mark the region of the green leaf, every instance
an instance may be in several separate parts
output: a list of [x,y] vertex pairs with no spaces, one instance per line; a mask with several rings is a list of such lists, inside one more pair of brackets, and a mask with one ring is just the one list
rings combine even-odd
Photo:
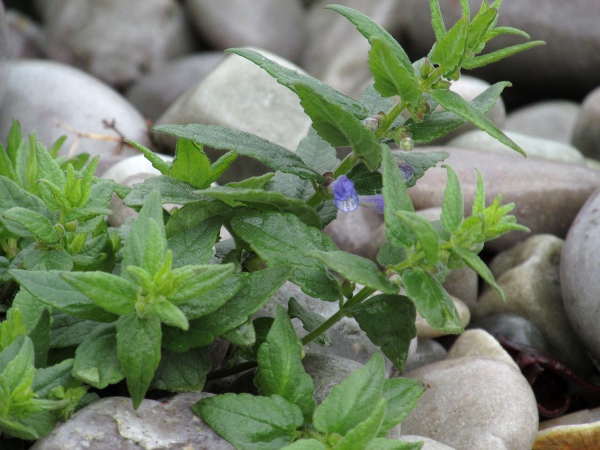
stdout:
[[352,429],[369,418],[379,403],[382,395],[385,371],[383,357],[377,352],[364,367],[357,370],[341,383],[333,388],[328,396],[315,410],[313,417],[313,426],[318,430],[330,436],[335,433],[343,436]]
[[[14,207],[2,212],[1,216],[5,226],[9,227],[12,221],[25,228],[28,232],[25,237],[33,235],[38,239],[48,244],[55,244],[59,242],[60,238],[53,225],[47,217],[33,210],[21,207]],[[11,232],[15,230],[15,227],[10,227]]]
[[453,112],[469,121],[498,140],[521,154],[525,155],[525,152],[516,144],[511,140],[500,130],[496,126],[493,122],[484,115],[481,111],[454,92],[447,90],[435,90],[432,94],[434,98],[445,109]]
[[359,161],[346,175],[346,176],[353,181],[356,192],[360,195],[373,195],[380,194],[383,186],[382,175],[377,171],[370,171],[365,164]]
[[[52,157],[44,146],[40,142],[36,142],[35,147],[35,151],[37,166],[38,178],[41,179],[46,180],[58,187],[61,191],[64,189],[66,182],[66,178],[64,173],[57,162]],[[39,184],[40,196],[51,209],[59,209],[60,206],[57,202],[53,195],[44,184]]]
[[246,283],[244,276],[240,274],[232,274],[221,281],[209,291],[205,291],[201,296],[181,304],[179,307],[184,313],[188,319],[192,320],[215,311],[219,308],[239,292]]
[[26,253],[23,258],[23,267],[32,270],[71,270],[73,267],[73,258],[67,251],[59,247],[57,248],[43,248],[37,249],[35,248],[31,251]]
[[394,157],[399,164],[403,162],[408,164],[412,167],[413,173],[410,179],[405,182],[406,187],[409,188],[415,185],[418,179],[422,177],[428,169],[435,167],[438,163],[443,161],[451,155],[447,152],[441,151],[411,152],[401,151],[393,152]]
[[125,139],[124,142],[130,145],[141,152],[149,162],[151,162],[153,167],[158,170],[162,174],[167,176],[171,165],[164,160],[156,153],[143,145],[129,139]]
[[321,224],[320,218],[314,208],[307,205],[304,201],[288,197],[277,192],[258,189],[241,189],[224,186],[217,186],[204,190],[194,191],[194,194],[203,197],[210,197],[214,199],[219,200],[232,207],[244,206],[263,211],[275,211],[284,213],[288,212],[294,214],[302,221],[308,225],[313,227],[320,228]]
[[124,377],[117,354],[116,323],[102,324],[92,331],[81,343],[77,348],[72,372],[74,377],[99,389],[103,389],[109,385],[119,383]]
[[125,205],[132,207],[140,207],[144,205],[151,194],[156,190],[160,192],[162,201],[168,203],[183,205],[200,200],[192,193],[196,188],[188,183],[180,181],[168,176],[158,176],[156,177],[150,177],[144,180],[144,182],[136,184],[123,200]]
[[64,386],[73,381],[73,378],[71,372],[73,365],[73,359],[66,359],[60,363],[49,367],[36,369],[34,380],[32,384],[33,391],[41,398],[47,398],[51,390],[59,386]]
[[505,58],[540,45],[545,45],[545,41],[532,41],[525,43],[519,44],[504,48],[487,54],[466,59],[463,63],[463,69],[470,70],[477,68],[482,67]]
[[52,316],[52,327],[50,337],[50,347],[55,348],[76,347],[90,334],[97,328],[102,325],[97,322],[87,320],[83,320],[64,313],[59,313],[55,312]]
[[331,280],[322,264],[312,257],[305,256],[308,250],[332,251],[337,249],[330,237],[313,228],[306,225],[293,215],[268,212],[262,213],[251,212],[234,217],[231,222],[231,226],[234,233],[250,245],[253,250],[264,259],[269,267],[273,267],[283,264],[289,264],[298,267],[289,280],[300,286],[304,292],[314,297],[321,298],[328,301],[335,301],[339,299],[339,294],[335,282]]
[[[19,349],[13,359],[4,364],[0,373],[0,386],[7,391],[5,392],[14,397],[17,391],[30,386],[33,381],[35,371],[34,364],[34,346],[29,336],[22,339],[17,339],[9,347],[7,353],[14,352],[15,349]],[[17,347],[11,349],[13,346]]]
[[13,181],[16,181],[17,177],[12,161],[11,161],[7,152],[0,142],[0,176],[3,176]]
[[297,428],[303,425],[304,421],[302,413],[299,407],[276,395],[269,397],[258,397],[247,394],[225,394],[202,399],[191,407],[195,413],[220,435],[226,439],[238,449],[243,450],[278,450],[290,443],[295,435]]
[[226,332],[220,337],[239,347],[246,347],[253,346],[256,342],[256,333],[252,319],[248,317],[248,320],[242,324],[235,328]]
[[328,447],[327,447],[319,441],[315,439],[302,439],[298,440],[291,444],[282,448],[282,450],[328,450]]
[[154,128],[156,132],[169,134],[177,137],[186,139],[219,150],[232,150],[241,155],[253,157],[272,169],[294,174],[304,179],[313,179],[321,181],[322,177],[303,162],[301,158],[289,150],[274,143],[250,133],[232,130],[214,125],[207,125],[196,124],[183,126],[177,125],[161,125]]
[[49,310],[45,308],[35,324],[33,326],[28,332],[27,334],[34,344],[35,352],[35,367],[37,368],[46,366],[50,342],[50,337],[51,319]]
[[469,32],[467,46],[468,50],[474,54],[480,53],[486,43],[484,37],[497,20],[498,10],[494,8],[489,8],[486,2],[483,2],[480,10],[473,20],[469,28]]
[[418,380],[406,378],[394,378],[384,380],[383,393],[383,397],[387,400],[386,409],[381,431],[386,432],[390,430],[405,419],[412,410],[416,407],[418,400],[424,393],[424,388]]
[[248,178],[244,180],[237,182],[228,182],[225,186],[233,188],[264,189],[265,187],[277,173],[288,176],[292,179],[298,180],[304,183],[306,182],[310,184],[307,180],[302,180],[294,175],[290,174],[285,174],[282,172],[270,172],[259,176]]
[[472,215],[477,216],[484,213],[485,207],[485,193],[483,179],[481,172],[477,168],[477,183],[476,192],[472,209]]
[[414,241],[414,236],[408,227],[403,223],[395,218],[394,213],[399,210],[414,211],[414,207],[408,193],[397,164],[388,146],[382,143],[382,160],[383,182],[384,216],[386,228],[386,236],[388,241],[399,247],[411,245]]
[[336,155],[336,150],[329,143],[319,136],[315,129],[311,127],[308,132],[307,136],[301,140],[296,150],[296,154],[301,157],[304,162],[310,167],[319,173],[324,173],[328,171],[332,171],[338,166],[339,161]]
[[337,450],[353,450],[366,447],[377,435],[382,423],[386,407],[386,400],[381,398],[367,419],[350,430],[345,435],[332,449]]
[[443,75],[447,76],[451,75],[460,69],[463,60],[467,50],[467,41],[470,22],[468,17],[463,16],[455,24],[444,36],[442,39],[436,42],[428,56],[431,61],[439,66],[443,71]]
[[393,214],[400,219],[415,235],[425,255],[426,260],[431,264],[435,264],[439,261],[440,245],[440,237],[437,230],[433,226],[427,219],[413,212],[403,211],[397,211]]
[[140,319],[135,313],[127,316],[120,317],[117,323],[117,353],[129,392],[132,398],[134,409],[139,406],[153,378],[161,357],[161,333],[160,320],[155,317]]
[[173,254],[173,262],[172,267],[175,268],[193,264],[207,264],[213,253],[213,247],[217,241],[222,223],[221,217],[213,217],[206,220],[196,222],[189,220],[193,218],[188,214],[182,214],[178,213],[171,217],[166,227],[167,245]]
[[[269,331],[274,321],[273,317],[259,317],[253,320],[249,320],[246,324],[251,324],[254,332],[254,341],[250,346],[239,348],[240,356],[249,361],[256,361],[257,359],[258,350],[265,341]],[[229,338],[228,340],[229,332],[221,336],[233,343]]]
[[0,176],[0,212],[15,207],[23,207],[43,214],[47,209],[44,203],[40,198],[29,193],[7,177]]
[[95,271],[97,272],[63,272],[61,276],[63,280],[76,289],[88,298],[95,304],[107,311],[111,313],[123,316],[134,312],[138,293],[138,286],[123,278],[104,272]]
[[[295,299],[291,297],[288,303],[288,316],[291,318],[298,318],[302,323],[305,330],[310,333],[315,330],[327,320],[319,314],[309,310],[303,306]],[[331,346],[331,341],[327,333],[324,333],[315,339],[316,343],[323,346]]]
[[456,172],[448,165],[441,166],[447,169],[447,182],[444,194],[444,198],[442,208],[441,221],[443,225],[449,232],[453,232],[458,228],[464,217],[464,205],[461,186]]
[[423,447],[424,443],[422,442],[408,442],[394,439],[394,440],[387,439],[383,438],[375,438],[366,448],[366,450],[419,450]]
[[376,90],[372,84],[366,88],[361,97],[360,102],[369,110],[368,116],[372,116],[376,115],[381,111],[387,111],[391,109],[394,105],[394,101],[389,98],[384,97]]
[[168,175],[174,178],[188,183],[198,188],[203,189],[209,187],[211,183],[211,163],[203,150],[202,145],[197,144],[189,140],[181,138],[177,140],[175,157],[169,170]]
[[396,294],[398,291],[398,287],[390,282],[387,278],[371,260],[339,250],[327,252],[313,250],[306,253],[307,256],[313,257],[321,261],[330,268],[350,280],[383,292],[389,294]]
[[399,295],[377,295],[366,300],[353,307],[351,310],[360,327],[374,344],[380,347],[383,352],[402,373],[411,341],[416,335],[416,329],[415,325],[416,311],[414,306],[407,297]]
[[42,303],[58,310],[72,315],[79,318],[91,320],[99,322],[111,322],[117,319],[116,315],[108,312],[97,306],[86,296],[70,285],[60,277],[63,272],[55,271],[43,271],[21,270],[12,269],[8,272],[20,285],[35,297]]
[[439,41],[446,35],[446,31],[440,7],[439,0],[429,0],[429,2],[432,18],[432,26],[436,36],[436,40]]
[[294,175],[277,171],[272,178],[264,187],[265,191],[272,191],[277,192],[289,198],[305,201],[313,195],[315,191],[310,181],[301,179]]
[[310,420],[315,407],[315,402],[313,396],[314,386],[311,377],[306,373],[302,364],[302,347],[291,322],[285,311],[281,306],[277,306],[274,322],[264,342],[258,350],[258,371],[255,378],[255,382],[264,396],[278,395],[301,409],[305,419]]
[[490,285],[493,289],[497,291],[503,301],[507,301],[504,292],[496,282],[492,273],[488,267],[475,252],[473,252],[461,247],[456,247],[451,251],[459,256],[468,266],[481,276],[484,281]]
[[189,329],[189,322],[181,310],[171,302],[164,300],[166,301],[161,301],[147,305],[145,312],[146,317],[158,317],[162,323],[170,326],[179,328],[185,331]]
[[215,162],[211,164],[211,175],[210,182],[212,183],[218,181],[221,176],[231,165],[237,157],[237,152],[227,152],[216,160]]
[[406,294],[415,305],[417,310],[430,325],[436,329],[451,334],[461,333],[464,329],[459,316],[451,299],[445,290],[441,285],[430,273],[426,272],[421,269],[416,268],[406,270],[402,275],[402,281],[406,290]]
[[494,38],[503,34],[517,35],[523,37],[528,40],[532,38],[530,35],[524,31],[511,27],[495,27],[490,30],[486,33],[484,41],[487,42]]
[[202,347],[184,353],[174,352],[163,350],[160,363],[154,375],[154,378],[151,384],[151,389],[158,389],[176,393],[187,392],[198,392],[202,390],[206,380],[206,376],[211,369],[209,347]]
[[[233,272],[235,267],[231,262],[226,264],[185,266],[175,269],[171,272],[171,278],[173,285],[173,289],[165,294],[170,302],[176,305],[200,297],[214,289],[228,277]],[[208,303],[204,305],[208,308]],[[207,310],[206,312],[212,312]]]

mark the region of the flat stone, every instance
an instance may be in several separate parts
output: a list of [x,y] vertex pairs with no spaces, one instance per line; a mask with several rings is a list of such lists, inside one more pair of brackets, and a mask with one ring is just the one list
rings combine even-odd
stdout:
[[213,395],[209,393],[184,393],[162,402],[144,399],[137,410],[133,410],[131,399],[123,397],[107,397],[82,408],[67,422],[59,425],[46,437],[39,440],[33,445],[32,450],[105,450],[109,449],[130,450],[179,450],[188,448],[199,449],[230,450],[235,448],[218,435],[190,410],[190,406],[203,398]]
[[502,300],[497,292],[490,287],[485,288],[477,303],[477,308],[472,312],[475,319],[497,314],[515,314],[526,318],[540,329],[549,345],[551,355],[565,363],[581,374],[587,375],[593,370],[584,345],[569,324],[563,305],[559,275],[559,267],[563,243],[562,239],[549,235],[537,235],[530,238],[514,248],[500,254],[488,265],[506,296],[506,301]]
[[454,448],[429,438],[421,436],[417,436],[403,435],[398,440],[405,442],[423,442],[424,445],[421,448],[421,450],[455,450]]
[[[60,151],[60,155],[87,153],[92,156],[100,155],[100,162],[97,172],[100,174],[115,162],[128,156],[140,154],[131,147],[122,145],[120,136],[113,130],[106,128],[102,121],[114,122],[116,128],[126,137],[147,146],[151,145],[147,134],[146,123],[138,111],[119,94],[104,83],[80,70],[57,62],[34,60],[20,60],[5,63],[8,71],[7,89],[5,100],[0,108],[0,142],[5,142],[13,119],[19,120],[24,134],[36,132],[38,140],[49,146],[62,136],[67,135],[66,140]],[[91,133],[102,136],[102,138],[78,138],[77,133]]]
[[[576,164],[585,164],[585,159],[582,153],[574,147],[568,144],[548,139],[525,135],[520,133],[504,130],[506,136],[512,140],[524,150],[528,158],[538,158],[559,161]],[[454,147],[497,153],[514,154],[514,150],[494,138],[485,132],[480,130],[472,130],[461,135],[449,141],[448,145]]]
[[[464,197],[465,213],[470,215],[476,188],[477,178],[476,167],[480,170],[483,176],[486,195],[486,205],[489,205],[498,194],[502,194],[502,204],[515,202],[515,209],[510,213],[516,216],[517,222],[530,228],[532,234],[546,233],[564,237],[571,223],[584,203],[600,185],[600,172],[582,166],[551,161],[527,159],[517,155],[504,155],[450,147],[422,147],[415,151],[447,151],[451,154],[444,162],[454,168],[461,182]],[[446,181],[446,169],[437,167],[428,170],[424,176],[408,192],[417,210],[433,207],[441,207]],[[523,232],[512,232],[485,244],[488,249],[498,251],[509,248],[527,238],[530,234]]]
[[176,0],[131,0],[124,2],[117,0],[108,0],[101,2],[90,0],[35,0],[42,17],[47,38],[47,51],[51,59],[81,68],[113,86],[125,87],[151,68],[159,66],[169,59],[191,52],[194,46],[194,38],[186,21],[183,10]]
[[582,104],[580,112],[575,122],[572,137],[572,144],[576,147],[586,156],[599,160],[600,158],[600,86],[589,93],[585,98]]
[[499,360],[513,366],[516,370],[520,370],[518,366],[513,359],[500,344],[497,340],[486,331],[479,329],[470,329],[460,335],[448,351],[447,358],[456,358],[468,356],[481,357]]
[[510,365],[498,360],[478,357],[462,357],[449,359],[428,365],[403,375],[407,377],[419,379],[427,388],[416,407],[402,423],[402,433],[412,435],[425,436],[457,449],[482,450],[520,450],[532,448],[538,428],[538,415],[536,399],[527,381],[520,372]]
[[506,130],[532,136],[535,136],[569,144],[571,143],[574,126],[581,109],[581,105],[573,101],[563,100],[549,100],[528,105],[512,111],[507,115],[504,127]]
[[185,5],[191,20],[200,34],[215,48],[223,50],[228,48],[250,46],[263,48],[286,59],[297,60],[303,50],[306,38],[306,12],[299,1],[261,0],[254,0],[250,2],[243,0],[223,0],[216,2],[209,0],[185,0]]
[[337,218],[325,227],[323,231],[330,236],[340,249],[350,253],[369,258],[375,261],[376,254],[373,250],[374,243],[373,236],[377,229],[383,225],[384,216],[370,208],[360,207],[356,210],[351,212],[346,212],[338,211]]

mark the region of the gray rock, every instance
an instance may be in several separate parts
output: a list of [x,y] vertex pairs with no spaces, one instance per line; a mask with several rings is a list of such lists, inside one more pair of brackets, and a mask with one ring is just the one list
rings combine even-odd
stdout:
[[480,450],[517,450],[530,449],[535,439],[538,427],[538,415],[536,399],[527,381],[520,372],[508,364],[494,359],[475,357],[463,357],[449,359],[428,365],[404,375],[418,379],[428,387],[415,408],[402,423],[402,432],[411,435],[425,436],[458,449]]
[[6,13],[6,20],[8,28],[8,38],[11,57],[16,59],[29,58],[42,58],[44,55],[45,41],[45,36],[39,24],[35,22],[27,16],[15,10],[8,10]]
[[5,61],[11,55],[9,43],[9,36],[8,27],[4,7],[2,2],[0,2],[0,104],[1,106],[5,91],[7,79],[7,71]]
[[449,350],[447,356],[449,358],[458,358],[468,356],[482,357],[499,360],[513,366],[516,370],[520,370],[519,367],[512,358],[494,337],[484,330],[478,329],[473,329],[465,331],[462,335],[460,335]]
[[598,298],[600,297],[600,285],[598,281],[598,275],[600,268],[600,229],[597,225],[600,221],[600,190],[586,203],[577,216],[570,229],[566,239],[560,263],[560,277],[564,307],[568,318],[574,330],[582,340],[589,354],[595,362],[596,367],[600,368],[600,337],[597,326],[599,318]]
[[564,100],[549,100],[528,105],[512,111],[507,115],[504,128],[507,130],[527,135],[534,136],[561,142],[568,144],[571,143],[572,134],[581,106],[576,102]]
[[100,2],[92,0],[37,0],[37,5],[43,19],[47,36],[47,50],[50,58],[82,68],[111,85],[125,87],[149,69],[162,65],[168,59],[191,52],[194,46],[193,37],[185,19],[181,6],[174,0],[132,0],[125,2],[117,0],[107,0]]
[[[312,121],[305,114],[296,95],[283,86],[257,65],[237,55],[229,55],[208,76],[177,99],[165,113],[157,120],[157,124],[185,124],[196,123],[217,125],[237,130],[251,132],[294,151],[301,140],[307,133]],[[266,167],[255,160],[245,157],[239,157],[220,181],[225,182],[242,179],[266,172]],[[160,144],[170,149],[174,148],[175,140],[168,136],[158,134],[156,138]],[[300,69],[289,62],[261,50],[265,56],[293,69]],[[210,158],[221,156],[223,152],[217,152],[205,149]]]
[[[526,135],[509,131],[505,131],[506,135],[524,150],[528,158],[535,158],[548,159],[563,162],[578,164],[585,164],[585,159],[581,152],[574,147],[568,144],[548,139]],[[514,150],[497,140],[485,132],[480,130],[473,130],[456,137],[449,141],[447,145],[455,147],[490,152],[509,154],[515,154]]]
[[102,399],[81,409],[67,422],[56,427],[50,435],[37,441],[31,449],[36,450],[104,450],[109,449],[130,450],[149,449],[179,450],[185,448],[191,448],[201,450],[227,450],[235,448],[218,435],[190,410],[190,406],[202,398],[212,396],[208,393],[184,393],[162,402],[145,399],[137,410],[133,410],[131,399],[122,397],[110,397]]
[[[527,159],[517,155],[505,155],[448,147],[421,147],[418,151],[425,150],[448,151],[451,155],[444,162],[453,167],[459,176],[462,186],[465,205],[465,214],[470,214],[475,193],[477,177],[476,167],[482,172],[486,194],[486,205],[489,205],[498,194],[502,194],[502,204],[515,202],[515,208],[512,212],[516,217],[518,222],[530,228],[533,234],[549,233],[561,237],[565,236],[570,224],[583,204],[600,185],[600,171],[592,170],[582,166],[551,161]],[[433,207],[441,207],[443,200],[443,192],[446,182],[446,169],[436,167],[427,171],[425,175],[408,192],[417,210]],[[506,249],[527,238],[530,234],[523,232],[512,232],[507,235],[489,242],[485,247],[495,251]]]
[[580,112],[575,122],[572,137],[572,144],[580,150],[584,155],[597,160],[600,159],[600,86],[589,93],[585,98],[582,104]]
[[259,47],[291,60],[297,60],[304,47],[306,36],[306,14],[299,0],[256,0],[249,2],[242,0],[222,0],[218,2],[210,0],[185,0],[186,7],[192,21],[201,35],[217,49],[226,49],[232,47],[254,46]]
[[[600,55],[596,50],[600,42],[600,28],[595,25],[600,14],[600,4],[595,0],[575,0],[568,2],[561,0],[533,0],[525,2],[504,2],[500,9],[498,26],[509,26],[524,30],[535,40],[543,40],[547,44],[510,57],[474,72],[475,75],[496,80],[508,80],[514,83],[514,89],[545,89],[549,92],[564,92],[567,88],[581,96],[598,85],[597,73],[600,68]],[[426,55],[434,41],[430,11],[421,0],[406,0],[403,5],[402,19],[403,31],[407,34],[411,44],[411,53],[418,55]],[[461,10],[460,2],[448,1],[440,2],[446,26],[450,27],[460,18]],[[512,36],[503,36],[489,42],[483,53],[488,53],[506,46],[526,42],[524,38]],[[472,15],[481,7],[481,0],[469,0]],[[568,86],[564,81],[569,79]]]
[[[34,60],[20,60],[7,63],[8,77],[5,100],[0,108],[0,142],[5,142],[13,119],[20,120],[23,133],[28,134],[35,131],[39,141],[49,146],[62,135],[67,135],[67,139],[61,150],[61,155],[83,153],[102,156],[97,173],[101,173],[117,161],[131,155],[138,154],[137,150],[127,146],[123,146],[121,138],[114,130],[108,129],[103,125],[103,121],[113,122],[120,133],[126,137],[147,146],[150,145],[143,117],[124,98],[102,82],[78,69],[57,62]],[[81,136],[82,133],[101,135],[103,138],[89,138]]]
[[[409,372],[429,364],[445,359],[448,352],[440,343],[433,339],[418,339],[416,350],[414,354],[405,366],[404,372]],[[392,372],[396,377],[399,373],[394,367]]]
[[220,52],[206,52],[169,61],[162,66],[140,77],[126,92],[126,98],[148,119],[154,121],[167,110],[170,105],[187,90],[198,83],[224,59],[225,54]]
[[404,435],[398,440],[405,442],[422,442],[425,444],[421,448],[421,450],[455,450],[454,448],[429,438],[421,436],[416,436]]
[[[319,0],[310,5],[308,23],[308,44],[302,58],[302,66],[312,75],[349,96],[357,98],[361,95],[364,89],[364,83],[372,77],[368,67],[368,53],[370,46],[367,41],[346,18],[335,12],[323,9],[332,1],[324,0]],[[365,14],[391,32],[398,31],[403,15],[403,0],[379,0],[375,2],[368,0],[344,0],[335,2],[358,10]]]
[[499,254],[490,264],[489,267],[506,296],[506,303],[502,300],[497,292],[490,287],[486,287],[479,300],[473,314],[476,319],[503,313],[523,316],[537,326],[544,335],[550,347],[550,354],[587,376],[592,368],[584,346],[572,329],[567,319],[563,305],[559,275],[559,267],[563,241],[555,236],[547,235],[537,235],[530,238],[514,248]]

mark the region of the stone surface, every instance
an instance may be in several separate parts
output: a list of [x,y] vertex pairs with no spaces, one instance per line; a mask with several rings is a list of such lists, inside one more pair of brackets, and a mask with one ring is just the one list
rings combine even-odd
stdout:
[[235,448],[218,435],[190,410],[190,406],[202,398],[213,395],[208,393],[184,393],[162,402],[145,399],[137,410],[133,410],[131,399],[123,397],[110,397],[102,399],[81,409],[67,422],[57,426],[49,436],[39,440],[33,445],[32,450],[105,450],[109,449],[130,450],[167,450],[196,449],[227,450]]
[[549,235],[536,235],[514,248],[500,254],[488,265],[506,296],[506,302],[502,300],[497,292],[490,287],[486,287],[479,300],[473,313],[474,319],[502,313],[520,315],[529,320],[541,330],[549,345],[551,355],[570,366],[575,370],[585,375],[589,374],[592,368],[584,346],[569,324],[563,305],[559,275],[559,267],[563,243],[562,239]]
[[7,82],[7,70],[5,64],[6,60],[11,54],[9,43],[9,37],[8,24],[6,18],[4,6],[2,2],[0,2],[0,105],[2,104]]
[[6,19],[8,30],[8,44],[10,56],[16,59],[25,58],[42,58],[44,55],[45,37],[39,24],[35,22],[27,16],[15,10],[8,10],[6,13]]
[[304,47],[306,36],[306,14],[299,0],[255,0],[251,2],[243,0],[222,0],[218,2],[210,0],[184,0],[191,20],[201,35],[216,48],[222,50],[233,47],[253,46],[262,48],[288,59],[297,60]]
[[[102,156],[96,173],[101,173],[117,161],[131,155],[139,154],[133,148],[121,145],[120,137],[114,130],[108,129],[103,125],[103,121],[113,122],[118,130],[126,137],[147,146],[150,145],[144,120],[138,111],[120,95],[104,83],[77,69],[57,62],[33,60],[20,60],[7,63],[8,77],[5,99],[0,108],[0,142],[5,142],[13,119],[19,120],[24,134],[36,131],[38,140],[49,146],[61,136],[65,134],[68,138],[61,149],[61,155],[83,153]],[[103,136],[103,139],[79,138],[78,133],[92,133]]]
[[575,124],[581,108],[580,104],[573,101],[561,100],[549,100],[528,105],[512,111],[507,115],[504,127],[506,130],[528,135],[549,139],[565,143],[570,144]]
[[[515,208],[512,212],[519,223],[530,228],[532,234],[550,233],[563,238],[581,207],[589,197],[600,185],[600,172],[577,165],[568,165],[552,161],[527,159],[517,155],[503,155],[449,147],[421,147],[418,151],[430,150],[450,152],[450,156],[444,162],[454,168],[461,182],[465,207],[465,214],[470,214],[476,189],[477,173],[475,168],[479,169],[483,176],[486,195],[486,205],[490,204],[497,195],[502,193],[502,204],[515,203]],[[437,167],[427,171],[425,175],[408,192],[417,210],[442,205],[444,188],[446,183],[446,169]],[[488,249],[496,251],[509,248],[528,237],[529,233],[519,232],[512,232],[507,235],[486,243]]]
[[[574,147],[568,144],[538,137],[530,136],[510,131],[505,131],[506,135],[524,150],[528,158],[539,158],[577,164],[585,164],[585,159],[582,153]],[[516,153],[512,149],[481,130],[473,130],[456,137],[449,141],[447,145],[455,147],[490,152],[509,154]]]
[[479,329],[472,329],[466,331],[460,335],[449,350],[447,356],[449,358],[458,358],[468,356],[481,357],[499,360],[513,366],[516,370],[520,370],[518,366],[509,354],[505,351],[497,340],[486,331]]
[[600,285],[597,280],[600,272],[600,228],[600,190],[586,203],[577,216],[570,229],[566,239],[560,263],[560,276],[564,308],[570,323],[577,334],[582,340],[590,355],[594,359],[596,367],[600,367],[600,336],[598,332],[598,321],[600,317]]
[[[296,95],[283,86],[257,65],[237,55],[229,55],[208,76],[176,100],[166,112],[157,120],[157,124],[179,124],[184,125],[192,123],[210,124],[253,133],[294,151],[301,139],[307,134],[311,121],[305,114]],[[266,172],[267,168],[256,160],[245,157],[238,158],[220,181],[225,182],[242,179]],[[173,150],[175,140],[167,135],[155,135],[159,143]],[[293,69],[300,69],[291,63],[264,51],[260,50],[265,56]],[[221,156],[224,152],[215,152],[210,149],[205,149],[210,158]]]
[[583,101],[580,112],[575,122],[572,137],[572,144],[576,147],[586,156],[599,160],[600,158],[600,86],[588,94]]
[[415,408],[402,423],[402,433],[428,437],[458,449],[480,450],[519,450],[530,449],[535,439],[538,427],[538,416],[536,400],[527,381],[521,373],[508,364],[497,360],[477,357],[463,357],[449,359],[428,365],[404,375],[418,379],[428,387]]
[[404,435],[398,440],[405,442],[423,442],[424,445],[421,448],[421,450],[455,450],[454,448],[429,438],[421,436]]
[[166,60],[192,51],[194,45],[191,31],[186,22],[182,8],[176,0],[130,0],[126,2],[118,0],[106,0],[99,2],[92,0],[35,0],[43,20],[47,37],[47,50],[50,58],[84,69],[111,85],[125,87],[149,69],[163,64]]
[[154,121],[167,110],[170,105],[187,90],[198,83],[224,59],[225,54],[221,52],[206,52],[172,60],[141,77],[127,90],[126,97],[142,114],[146,118]]
[[[440,343],[433,339],[418,339],[415,353],[411,357],[410,361],[405,365],[404,372],[409,372],[429,364],[445,359],[448,352]],[[397,375],[399,372],[393,368],[391,373]]]

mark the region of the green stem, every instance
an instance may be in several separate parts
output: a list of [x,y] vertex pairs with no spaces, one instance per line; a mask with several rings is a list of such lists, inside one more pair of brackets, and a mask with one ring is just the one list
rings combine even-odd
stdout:
[[334,178],[336,178],[347,173],[353,168],[359,158],[351,151],[344,159],[340,164],[334,171]]
[[386,119],[382,122],[380,126],[377,130],[375,135],[378,140],[385,136],[396,119],[402,112],[405,108],[405,104],[404,101],[399,101],[401,102],[396,103],[386,116]]

